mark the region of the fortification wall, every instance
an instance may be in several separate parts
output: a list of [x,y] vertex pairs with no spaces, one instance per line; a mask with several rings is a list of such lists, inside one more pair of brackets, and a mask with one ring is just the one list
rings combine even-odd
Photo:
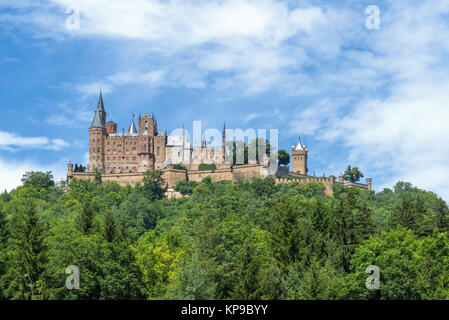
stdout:
[[333,176],[327,177],[319,177],[303,176],[299,176],[290,179],[284,178],[277,178],[276,180],[276,184],[287,183],[297,182],[298,183],[304,184],[312,182],[316,182],[321,183],[324,185],[325,189],[325,195],[332,196],[333,196],[333,190],[334,178]]
[[[207,170],[189,170],[187,171],[170,167],[163,170],[163,178],[166,183],[166,187],[171,191],[167,193],[167,197],[180,197],[173,189],[177,182],[186,180],[200,182],[207,177],[211,177],[212,181],[216,182],[221,181],[231,181],[235,182],[239,179],[249,180],[253,177],[265,178],[264,170],[267,168],[260,164],[248,164],[231,167],[221,167],[215,171]],[[323,184],[325,188],[325,195],[333,196],[333,185],[335,182],[335,176],[325,177],[316,177],[290,173],[289,178],[279,176],[275,178],[276,184],[296,182],[303,184],[313,182],[318,182]],[[123,186],[130,185],[134,186],[136,183],[141,181],[145,175],[144,173],[123,173],[121,174],[102,174],[102,181],[114,181]],[[69,169],[68,179],[76,178],[93,181],[96,174],[88,172],[86,173],[73,172]],[[370,186],[363,184],[357,184],[356,186],[367,190]]]

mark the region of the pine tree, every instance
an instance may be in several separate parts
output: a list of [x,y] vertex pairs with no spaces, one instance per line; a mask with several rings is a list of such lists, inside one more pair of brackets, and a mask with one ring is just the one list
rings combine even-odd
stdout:
[[439,198],[437,201],[436,210],[435,208],[436,218],[436,224],[440,232],[449,232],[449,209],[446,203],[443,199]]
[[[7,225],[6,215],[3,210],[1,203],[0,204],[0,277],[6,273],[6,251],[8,234]],[[5,286],[4,280],[3,282],[1,277],[0,280],[0,300],[4,298],[3,289]]]
[[83,202],[83,208],[79,221],[81,231],[86,235],[91,233],[93,228],[93,216],[94,214],[89,202],[86,198]]
[[14,214],[11,221],[11,231],[8,244],[7,263],[7,272],[6,277],[9,282],[6,292],[7,296],[13,299],[27,300],[44,298],[45,292],[44,266],[47,260],[46,252],[46,248],[44,244],[44,230],[39,220],[35,204],[32,200],[27,199],[23,205]]
[[423,200],[419,197],[413,200],[410,196],[405,196],[401,198],[401,203],[396,206],[394,210],[390,219],[390,224],[393,226],[401,225],[401,226],[414,232],[422,234],[426,232],[424,229],[423,220],[426,209]]
[[115,219],[111,211],[112,210],[107,210],[104,216],[104,220],[103,235],[106,241],[110,243],[114,242],[116,240],[117,236],[117,228]]

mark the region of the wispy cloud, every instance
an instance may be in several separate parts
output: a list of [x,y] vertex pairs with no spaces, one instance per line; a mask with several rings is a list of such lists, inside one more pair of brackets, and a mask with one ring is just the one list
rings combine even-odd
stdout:
[[0,57],[0,62],[7,63],[15,63],[20,61],[20,59],[12,57],[6,56],[2,56],[4,57]]
[[63,140],[58,138],[54,139],[50,139],[46,137],[23,137],[17,134],[3,131],[0,131],[0,149],[8,151],[17,151],[23,149],[40,149],[53,150],[57,151],[69,146],[69,143]]

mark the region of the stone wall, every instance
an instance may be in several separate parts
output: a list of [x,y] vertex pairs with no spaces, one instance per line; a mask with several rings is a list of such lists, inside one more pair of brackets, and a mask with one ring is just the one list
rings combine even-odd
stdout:
[[[224,181],[230,181],[235,182],[240,179],[249,180],[253,177],[257,177],[263,179],[266,175],[265,173],[267,168],[260,164],[247,164],[231,167],[228,165],[220,165],[215,171],[207,170],[190,170],[174,169],[172,165],[163,170],[163,178],[166,184],[167,189],[167,197],[180,197],[180,195],[173,189],[177,182],[186,180],[200,182],[205,178],[210,176],[213,182]],[[303,184],[313,182],[323,183],[325,189],[325,195],[333,196],[333,184],[337,183],[334,176],[326,177],[321,177],[307,176],[290,172],[287,179],[284,175],[277,175],[275,178],[276,184],[296,182]],[[145,175],[144,173],[123,173],[121,174],[102,174],[102,181],[114,181],[123,186],[130,185],[134,186],[136,183],[141,181]],[[82,173],[72,171],[74,165],[68,164],[68,180],[75,178],[93,181],[96,174],[90,172]],[[367,180],[368,184],[354,183],[344,183],[343,186],[348,187],[352,186],[361,188],[371,190],[371,179]]]
[[299,177],[290,178],[290,179],[281,177],[276,179],[276,184],[284,183],[288,183],[295,182],[303,184],[312,182],[316,182],[321,183],[324,185],[325,189],[325,195],[332,196],[333,192],[334,176],[326,177],[321,177],[301,176],[297,176]]

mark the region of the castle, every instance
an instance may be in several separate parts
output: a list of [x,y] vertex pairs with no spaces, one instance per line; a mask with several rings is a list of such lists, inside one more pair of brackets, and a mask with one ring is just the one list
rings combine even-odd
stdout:
[[[314,181],[324,183],[326,194],[333,195],[333,183],[340,183],[345,186],[354,186],[365,189],[371,189],[371,179],[367,178],[367,184],[344,182],[341,174],[336,182],[335,176],[323,177],[308,176],[308,147],[300,139],[297,145],[291,148],[292,171],[287,167],[278,166],[276,160],[276,170],[271,170],[270,159],[266,154],[259,161],[251,160],[246,164],[237,165],[229,163],[230,152],[226,146],[226,128],[223,129],[221,146],[207,144],[204,133],[201,145],[197,146],[191,143],[190,136],[186,135],[184,127],[181,134],[168,136],[166,128],[161,134],[158,130],[158,125],[154,115],[150,117],[146,112],[143,116],[139,115],[136,125],[133,117],[126,133],[123,128],[121,133],[117,133],[117,124],[111,120],[106,123],[106,113],[101,92],[100,93],[97,106],[92,123],[89,129],[89,163],[87,172],[73,172],[73,164],[68,164],[68,182],[74,178],[93,180],[98,169],[102,172],[102,181],[115,181],[122,185],[133,185],[142,180],[147,170],[163,170],[163,178],[166,184],[168,197],[179,196],[173,189],[176,182],[185,180],[194,181],[200,181],[206,177],[210,177],[215,181],[244,179],[272,177],[279,183],[287,183],[293,181],[305,183]],[[199,164],[215,164],[214,168],[204,170]]]

